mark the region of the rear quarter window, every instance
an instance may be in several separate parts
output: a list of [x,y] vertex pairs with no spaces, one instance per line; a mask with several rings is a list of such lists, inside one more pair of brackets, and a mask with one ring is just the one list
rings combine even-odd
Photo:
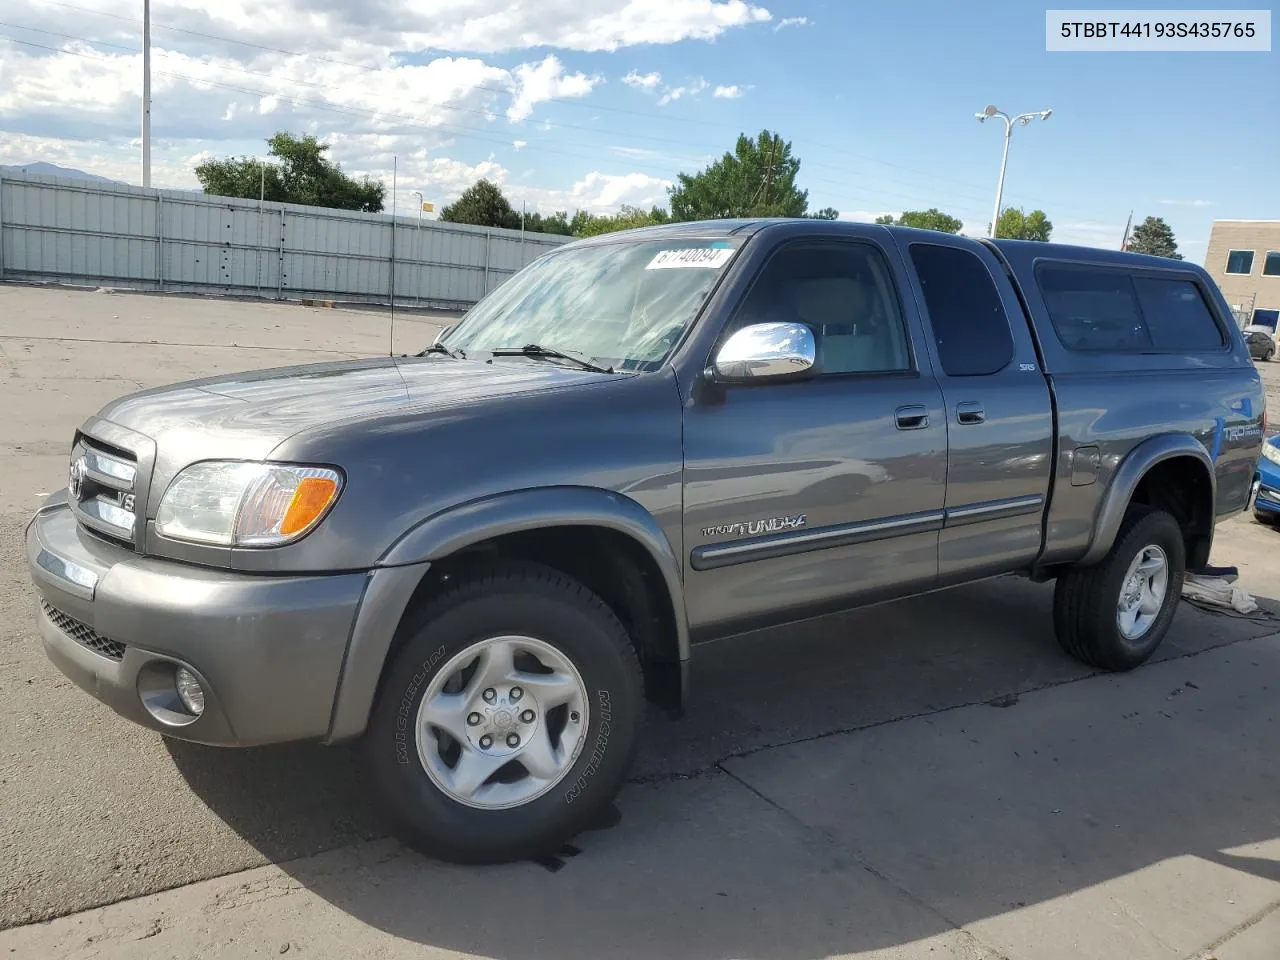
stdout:
[[1167,352],[1193,352],[1219,350],[1226,344],[1223,333],[1208,306],[1198,285],[1187,279],[1160,279],[1135,275],[1133,282],[1154,346],[1159,350]]
[[1221,350],[1227,341],[1198,284],[1188,278],[1135,275],[1125,270],[1069,264],[1040,264],[1036,270],[1037,281],[1050,318],[1061,342],[1070,350],[1088,352],[1147,353],[1183,353]]

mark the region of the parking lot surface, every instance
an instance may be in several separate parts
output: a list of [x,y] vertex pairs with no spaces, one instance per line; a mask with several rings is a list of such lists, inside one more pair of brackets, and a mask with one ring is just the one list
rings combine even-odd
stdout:
[[[1214,561],[1235,564],[1264,609],[1245,619],[1183,607],[1155,663],[1126,676],[1095,676],[1059,651],[1051,632],[1050,587],[1010,578],[712,644],[695,652],[693,708],[682,722],[652,717],[635,779],[620,798],[618,824],[583,835],[563,863],[466,870],[429,863],[391,843],[364,799],[352,750],[297,746],[229,752],[166,741],[121,721],[57,674],[39,649],[21,531],[42,494],[63,485],[72,430],[112,396],[192,376],[388,352],[390,319],[383,313],[255,303],[0,286],[0,445],[6,467],[0,493],[0,850],[1,956],[275,956],[285,944],[311,956],[387,956],[793,958],[853,955],[991,957],[1273,957],[1280,934],[1279,606],[1272,603],[1277,532],[1241,516],[1220,527]],[[448,318],[398,317],[394,352],[419,350]],[[1262,365],[1273,410],[1280,410],[1280,363]]]

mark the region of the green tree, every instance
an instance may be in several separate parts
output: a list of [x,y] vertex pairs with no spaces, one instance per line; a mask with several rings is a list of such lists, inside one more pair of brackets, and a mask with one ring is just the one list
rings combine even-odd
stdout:
[[261,193],[268,200],[341,209],[377,212],[383,209],[386,185],[366,176],[358,180],[345,174],[339,165],[324,157],[330,147],[309,135],[298,138],[280,131],[267,141],[270,155],[278,162],[268,164],[256,158],[244,157],[205,161],[196,167],[195,173],[205,192],[212,195],[257,199]]
[[545,217],[537,212],[526,214],[524,227],[526,231],[568,236],[572,234],[572,229],[567,212],[558,210],[555,214]]
[[[678,175],[677,184],[669,190],[672,221],[682,221],[744,217],[806,217],[808,213],[808,191],[797,188],[796,179],[801,161],[792,154],[791,144],[772,131],[763,130],[753,139],[744,134],[740,135],[733,151],[726,153],[699,173]],[[832,219],[839,214],[829,207],[815,215],[823,219]]]
[[1162,217],[1149,216],[1132,230],[1126,249],[1131,252],[1149,254],[1182,261],[1182,256],[1178,251],[1173,231]]
[[579,209],[571,222],[572,235],[579,237],[587,237],[624,230],[667,223],[671,219],[668,212],[654,205],[649,211],[635,206],[624,205],[616,215],[595,215]]
[[904,226],[938,231],[950,234],[957,234],[963,226],[963,221],[942,212],[936,208],[921,211],[905,211],[896,219],[891,215],[884,215],[876,218],[875,222],[879,224]]
[[520,213],[515,211],[498,186],[487,179],[482,179],[464,191],[454,203],[446,206],[440,212],[439,219],[443,221],[512,229],[520,229]]
[[1028,214],[1020,208],[1006,208],[1000,213],[996,226],[996,237],[1003,238],[1029,240],[1045,242],[1049,241],[1053,227],[1043,210],[1034,210]]

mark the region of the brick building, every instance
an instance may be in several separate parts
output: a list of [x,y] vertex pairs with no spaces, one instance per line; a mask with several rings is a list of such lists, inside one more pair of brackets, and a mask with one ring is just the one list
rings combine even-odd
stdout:
[[1241,325],[1260,324],[1275,329],[1280,319],[1280,220],[1217,220],[1213,224],[1204,266],[1218,284]]

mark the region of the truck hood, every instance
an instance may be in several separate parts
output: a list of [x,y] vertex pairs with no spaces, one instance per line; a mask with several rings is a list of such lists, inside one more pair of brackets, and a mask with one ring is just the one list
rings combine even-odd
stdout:
[[507,357],[488,362],[433,355],[420,358],[390,358],[322,363],[249,372],[187,382],[133,394],[108,404],[98,416],[150,438],[157,444],[157,479],[196,460],[217,458],[263,459],[290,436],[311,427],[412,409],[426,411],[610,379],[610,375],[577,370],[549,362]]

